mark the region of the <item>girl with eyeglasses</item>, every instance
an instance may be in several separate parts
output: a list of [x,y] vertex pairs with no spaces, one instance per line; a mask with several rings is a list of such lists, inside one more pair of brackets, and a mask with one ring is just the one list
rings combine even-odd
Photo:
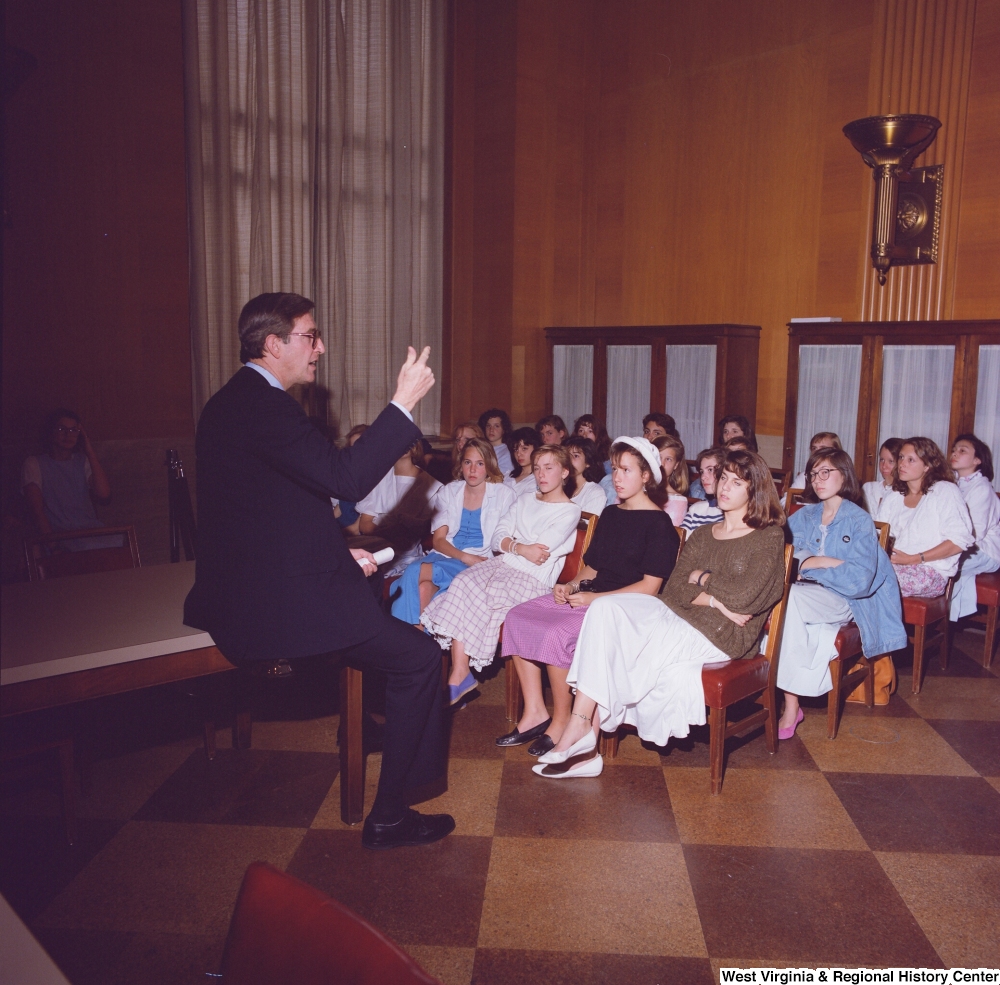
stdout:
[[800,696],[819,697],[833,688],[829,665],[836,655],[835,641],[841,625],[853,619],[859,627],[864,655],[871,658],[906,646],[906,635],[902,622],[899,588],[888,556],[879,544],[873,521],[865,509],[863,495],[850,457],[840,449],[822,448],[810,455],[805,472],[808,480],[803,497],[807,504],[792,514],[788,521],[799,566],[797,582],[791,587],[785,617],[776,685],[785,692],[784,709],[778,723],[778,739],[791,739],[804,716],[799,703]]
[[[46,449],[43,454],[26,458],[22,471],[22,491],[40,534],[68,531],[93,529],[104,525],[96,517],[95,503],[104,504],[111,500],[111,486],[78,414],[62,407],[48,414],[42,432],[42,442]],[[119,537],[97,537],[67,541],[64,546],[73,552],[119,545]]]

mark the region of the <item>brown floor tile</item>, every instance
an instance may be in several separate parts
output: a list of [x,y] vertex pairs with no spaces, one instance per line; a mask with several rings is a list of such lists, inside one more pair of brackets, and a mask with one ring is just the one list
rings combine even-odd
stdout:
[[471,702],[465,707],[454,712],[449,752],[451,758],[503,758],[505,750],[495,745],[495,739],[509,732],[513,726],[506,721],[504,707],[500,704],[487,704],[478,699]]
[[603,985],[610,982],[616,985],[648,985],[655,982],[661,985],[711,985],[714,981],[710,964],[706,959],[625,954],[578,954],[563,952],[479,948],[476,953],[472,985]]
[[474,947],[465,948],[410,945],[406,949],[407,953],[429,974],[440,980],[445,985],[470,985],[476,952]]
[[872,851],[963,853],[985,855],[1000,855],[1000,829],[996,822],[1000,815],[1000,794],[980,777],[962,777],[829,773],[826,777]]
[[982,775],[989,776],[1000,776],[1000,721],[944,720],[927,720],[929,724],[958,752],[960,756]]
[[[930,662],[926,666],[925,673],[930,676],[972,677],[989,677],[995,668],[985,669],[982,664],[985,636],[983,632],[964,630],[956,633],[953,629],[948,668],[942,670],[937,649],[934,650]],[[912,673],[911,668],[907,669]]]
[[[845,718],[863,717],[870,718],[921,717],[903,700],[901,686],[897,686],[897,691],[890,696],[889,704],[882,706],[876,705],[870,709],[861,702],[850,702],[844,701],[842,716],[842,725]],[[818,699],[815,706],[818,714],[826,714],[826,698]],[[899,677],[900,682],[905,682],[903,677]]]
[[360,844],[360,828],[353,831],[310,830],[304,839],[286,871],[341,901],[403,946],[473,947],[476,942],[490,853],[490,838],[454,835],[428,846],[379,852],[366,851]]
[[975,968],[995,965],[1000,951],[1000,927],[996,918],[1000,899],[1000,857],[889,853],[879,852],[875,855],[946,966]]
[[993,787],[1000,792],[1000,777],[985,777],[984,779]]
[[664,773],[681,842],[784,847],[865,850],[867,846],[823,775],[816,771],[728,769],[721,795],[713,796],[704,776],[690,770],[665,767]]
[[[338,750],[337,732],[339,725],[339,715],[329,715],[305,720],[296,720],[254,721],[252,731],[252,748],[260,750],[274,750],[331,753],[336,754]],[[227,729],[224,734],[228,736],[231,731]],[[219,740],[224,737],[220,729]]]
[[903,694],[907,703],[925,719],[951,719],[1000,721],[1000,679],[992,676],[986,678],[976,679],[948,677],[936,677],[926,680],[919,694]]
[[975,770],[926,722],[918,718],[869,718],[859,716],[843,721],[836,740],[828,739],[825,717],[807,715],[795,734],[805,745],[818,767],[825,772],[866,772],[874,774],[937,774],[950,776],[975,775]]
[[[360,829],[360,825],[348,826],[341,821],[340,790],[340,776],[339,771],[317,811],[310,826],[314,828],[351,831]],[[381,753],[374,753],[366,756],[364,808],[364,815],[370,810],[375,798],[380,774]]]
[[710,955],[796,962],[807,965],[942,967],[940,960],[872,853],[731,846],[683,845],[683,849]]
[[135,816],[137,820],[299,827],[304,828],[311,824],[338,771],[340,757],[330,753],[252,750],[219,750],[211,763],[197,751],[166,781]]
[[29,922],[49,904],[90,862],[94,857],[118,832],[123,823],[112,820],[79,819],[77,843],[72,847],[67,844],[61,817],[9,817],[0,818],[0,892],[25,922]]
[[[494,837],[478,940],[479,948],[508,948],[514,943],[520,948],[554,951],[707,957],[680,845],[663,843],[512,838]],[[563,908],[562,900],[573,900],[572,919]]]
[[[768,769],[808,770],[817,768],[809,752],[797,737],[780,743],[776,754],[768,753],[763,727],[743,735],[726,740],[726,767]],[[682,740],[671,739],[667,747],[660,750],[662,765],[666,767],[692,768],[706,771],[706,785],[708,781],[709,755],[709,730],[707,725],[693,727],[689,736]]]
[[212,980],[205,975],[219,970],[225,938],[199,935],[142,933],[88,930],[44,929],[38,931],[39,940],[74,985],[133,985],[140,982],[144,985],[201,985]]
[[214,936],[226,934],[245,869],[254,860],[265,860],[284,870],[305,833],[302,829],[231,825],[204,825],[130,821],[36,920],[37,926],[97,930],[130,931],[157,934],[205,934]]
[[505,708],[506,698],[504,670],[496,667],[496,674],[492,665],[485,669],[485,673],[491,675],[480,679],[478,687],[480,695],[476,702],[490,705],[499,705]]
[[654,766],[621,766],[605,769],[600,777],[566,780],[546,779],[533,773],[528,763],[508,761],[505,765],[496,816],[495,834],[508,837],[579,839],[652,842],[661,841],[677,842],[678,836],[661,770]]

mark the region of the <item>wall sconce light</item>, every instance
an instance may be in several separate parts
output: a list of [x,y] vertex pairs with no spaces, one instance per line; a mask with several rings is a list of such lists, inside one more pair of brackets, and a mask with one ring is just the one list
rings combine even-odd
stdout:
[[944,165],[913,169],[910,164],[935,140],[941,121],[930,116],[908,114],[870,117],[853,121],[843,128],[844,133],[874,173],[875,195],[871,250],[872,263],[878,273],[879,284],[884,286],[890,266],[937,262]]

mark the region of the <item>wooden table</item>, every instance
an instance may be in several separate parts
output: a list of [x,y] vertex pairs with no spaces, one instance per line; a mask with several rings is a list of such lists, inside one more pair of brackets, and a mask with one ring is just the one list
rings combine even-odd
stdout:
[[[214,644],[211,635],[183,624],[183,602],[194,581],[194,561],[3,586],[0,608],[0,715],[5,717],[158,685],[235,670]],[[344,823],[355,824],[363,817],[364,759],[361,744],[361,671],[344,666],[341,673],[341,812]],[[250,743],[250,709],[240,707],[234,722],[234,748],[248,748]],[[206,753],[214,754],[214,722],[205,724]]]

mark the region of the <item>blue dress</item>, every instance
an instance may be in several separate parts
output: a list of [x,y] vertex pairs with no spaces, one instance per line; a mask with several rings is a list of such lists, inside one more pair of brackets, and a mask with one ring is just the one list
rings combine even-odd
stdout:
[[[394,617],[411,624],[418,624],[420,617],[419,580],[423,564],[430,564],[432,569],[431,580],[440,592],[448,588],[455,576],[466,569],[467,565],[460,559],[449,557],[435,550],[406,567],[397,584],[401,591],[393,602],[391,611]],[[484,541],[481,523],[481,507],[473,511],[463,508],[460,527],[452,542],[453,546],[460,550],[483,547]]]

